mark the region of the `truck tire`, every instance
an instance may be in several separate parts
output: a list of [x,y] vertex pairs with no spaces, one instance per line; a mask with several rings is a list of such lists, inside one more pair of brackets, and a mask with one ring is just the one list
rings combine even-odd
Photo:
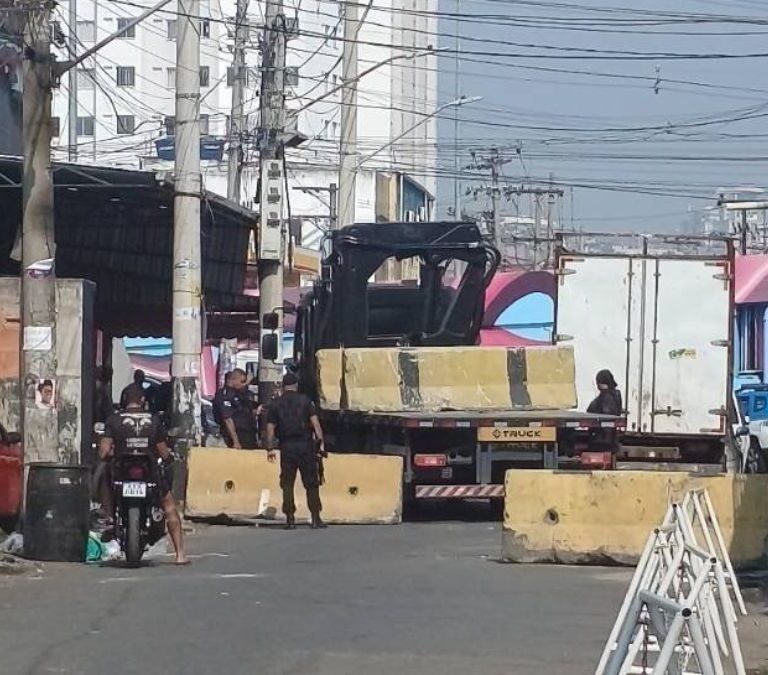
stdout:
[[768,473],[768,461],[765,452],[761,447],[757,439],[751,436],[749,450],[745,468],[746,472],[753,474]]
[[125,552],[127,563],[133,567],[137,567],[140,563],[143,552],[143,548],[141,544],[141,509],[137,506],[128,508],[126,529]]

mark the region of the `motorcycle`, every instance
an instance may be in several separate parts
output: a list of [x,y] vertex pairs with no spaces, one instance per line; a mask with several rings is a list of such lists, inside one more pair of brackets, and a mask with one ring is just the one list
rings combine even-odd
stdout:
[[159,477],[160,467],[143,451],[126,452],[114,460],[113,469],[113,482],[115,535],[129,565],[138,566],[146,549],[161,539],[165,534],[165,516],[161,504],[161,489]]

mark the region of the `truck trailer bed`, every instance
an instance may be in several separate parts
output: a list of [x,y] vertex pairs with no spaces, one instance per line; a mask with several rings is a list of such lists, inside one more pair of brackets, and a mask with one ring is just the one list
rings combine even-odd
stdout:
[[623,429],[625,425],[624,418],[608,415],[587,413],[574,410],[543,410],[477,409],[479,410],[413,411],[321,411],[322,415],[333,416],[342,421],[350,423],[385,425],[413,428],[446,427],[493,427],[516,426],[545,427],[562,427],[578,429],[610,428]]

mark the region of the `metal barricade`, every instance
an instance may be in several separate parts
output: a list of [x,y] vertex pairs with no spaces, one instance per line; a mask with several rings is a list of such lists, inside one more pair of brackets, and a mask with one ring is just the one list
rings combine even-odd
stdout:
[[598,664],[595,675],[625,675],[633,673],[660,675],[722,675],[726,672],[746,675],[737,629],[738,613],[746,616],[746,608],[711,500],[705,489],[690,490],[681,502],[670,505],[662,524],[651,533]]

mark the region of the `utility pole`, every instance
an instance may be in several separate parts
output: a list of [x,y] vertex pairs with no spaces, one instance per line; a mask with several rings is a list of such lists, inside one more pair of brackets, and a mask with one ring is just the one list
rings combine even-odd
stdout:
[[25,8],[23,71],[23,142],[24,170],[22,184],[23,203],[22,224],[21,314],[22,322],[22,350],[21,409],[25,466],[34,462],[63,460],[58,451],[58,418],[55,404],[48,408],[37,408],[35,396],[36,388],[44,380],[56,381],[56,321],[55,246],[53,213],[54,197],[51,167],[51,90],[53,71],[50,48],[50,16],[52,2],[31,0]]
[[[78,57],[54,66],[50,52],[52,0],[30,0],[18,5],[25,13],[23,31],[23,117],[22,240],[21,298],[22,364],[20,387],[22,432],[25,464],[46,461],[77,461],[74,457],[60,456],[58,439],[58,416],[55,403],[50,407],[37,406],[36,389],[43,380],[52,380],[56,396],[56,286],[54,208],[54,191],[51,168],[51,105],[53,81],[88,58],[117,37],[118,32],[98,43]],[[158,4],[129,23],[134,26],[170,1],[161,0]]]
[[[72,68],[69,72],[68,84],[69,86],[68,109],[68,160],[73,163],[77,161],[77,147],[78,91],[77,68]],[[69,52],[70,58],[74,60],[76,57],[77,45],[77,0],[69,0]]]
[[501,156],[497,148],[492,148],[486,158],[471,150],[472,163],[466,167],[470,171],[490,171],[491,177],[491,185],[478,187],[471,190],[475,198],[480,194],[484,194],[490,198],[491,204],[491,211],[487,216],[486,220],[489,224],[494,244],[501,254],[503,262],[505,257],[504,244],[502,233],[500,212],[497,203],[502,191],[499,185],[500,170],[503,165],[512,161]]
[[242,148],[244,128],[244,117],[243,100],[247,73],[245,59],[245,51],[249,29],[247,16],[248,0],[237,0],[235,23],[235,36],[233,62],[232,104],[228,134],[229,138],[228,163],[228,188],[227,193],[228,199],[239,204],[241,200],[241,178],[243,162]]
[[[262,45],[262,65],[260,107],[260,212],[258,246],[260,345],[267,334],[276,333],[279,353],[282,346],[283,312],[283,265],[285,241],[285,223],[283,213],[284,191],[284,154],[285,94],[286,26],[282,0],[266,0],[265,24]],[[264,403],[269,401],[281,380],[283,368],[279,355],[277,361],[269,361],[260,354],[258,374],[259,400]],[[264,314],[277,313],[278,323],[276,331],[270,331],[265,328]]]
[[328,187],[314,186],[297,186],[292,189],[307,193],[320,193],[327,192],[329,196],[328,206],[329,210],[329,228],[332,230],[337,228],[337,193],[338,191],[336,183],[331,183]]
[[340,150],[338,221],[340,228],[355,223],[357,159],[357,80],[358,58],[357,42],[359,27],[359,10],[356,0],[346,0],[344,6],[344,40],[342,60],[342,76]]
[[200,218],[201,184],[200,157],[200,127],[199,123],[200,91],[199,66],[200,59],[199,0],[178,0],[175,123],[176,128],[173,257],[173,340],[172,371],[173,388],[172,425],[176,431],[174,435],[190,444],[199,443],[201,407],[198,386],[201,369],[201,345],[202,339],[201,296],[202,292]]
[[329,187],[329,223],[331,229],[337,229],[338,225],[338,188],[336,183],[331,183]]

